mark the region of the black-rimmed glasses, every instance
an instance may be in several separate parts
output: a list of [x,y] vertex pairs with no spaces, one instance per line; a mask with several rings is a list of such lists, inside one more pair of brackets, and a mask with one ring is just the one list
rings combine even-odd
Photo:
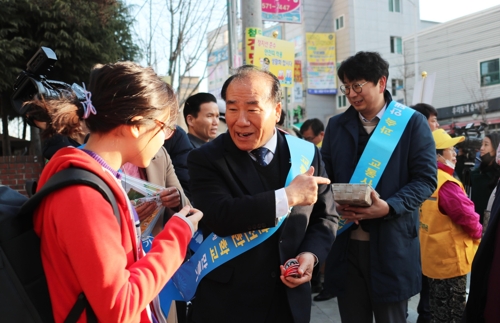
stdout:
[[352,86],[348,86],[342,85],[340,87],[341,92],[346,95],[349,95],[350,93],[350,89],[352,88],[354,92],[359,94],[360,93],[362,92],[362,87],[369,82],[367,81],[363,83],[362,84],[358,83],[353,84]]

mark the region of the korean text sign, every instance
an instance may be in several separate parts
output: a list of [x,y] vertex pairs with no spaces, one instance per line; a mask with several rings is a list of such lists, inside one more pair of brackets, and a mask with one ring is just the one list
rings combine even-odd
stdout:
[[306,33],[307,57],[307,85],[309,94],[337,94],[336,77],[336,65],[335,67],[336,58],[335,33]]
[[262,0],[262,20],[283,22],[294,23],[302,23],[301,6],[301,0]]
[[246,28],[245,33],[245,60],[246,64],[254,64],[254,59],[255,41],[255,37],[258,35],[262,35],[262,30],[259,28]]
[[255,37],[255,46],[254,65],[261,67],[262,69],[270,71],[272,73],[280,80],[281,86],[286,87],[293,87],[294,63],[294,43],[273,38],[266,37],[259,35]]

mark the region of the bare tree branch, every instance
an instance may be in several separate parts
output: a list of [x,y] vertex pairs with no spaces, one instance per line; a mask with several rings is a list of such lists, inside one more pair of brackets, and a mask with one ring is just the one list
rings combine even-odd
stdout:
[[485,124],[485,132],[487,133],[488,128],[487,117],[486,115],[488,107],[488,93],[489,88],[481,86],[480,77],[477,73],[471,73],[474,77],[462,77],[462,81],[470,95],[473,103],[477,103],[479,107],[482,122]]
[[[148,23],[149,32],[138,29],[137,32],[143,34],[140,41],[147,54],[147,64],[151,65],[153,57],[164,64],[164,72],[168,75],[177,95],[181,106],[187,97],[193,94],[206,77],[206,68],[208,64],[207,56],[214,48],[216,40],[221,28],[226,21],[225,9],[226,3],[221,0],[159,0],[155,3],[150,0],[144,0],[154,6],[151,12]],[[201,77],[195,82],[193,71],[203,66],[204,68]],[[217,35],[208,40],[206,36],[209,30],[217,30]],[[146,4],[141,2],[139,11],[144,8]]]
[[[202,45],[204,39],[198,39],[195,48],[195,52],[185,51],[183,57],[184,69],[180,75],[180,80],[185,78],[196,64],[201,61],[202,57],[213,51],[216,41],[221,29],[221,26],[226,22],[226,18],[224,15],[215,30],[217,31],[214,37],[207,40],[208,43],[206,47]],[[190,87],[191,91],[185,91],[183,97],[179,97],[179,103],[182,105],[185,100],[196,91],[200,84],[206,77],[205,75],[208,64],[208,60],[205,62],[203,74],[194,87]],[[206,35],[210,26],[208,23],[199,23],[195,33],[193,34]],[[216,2],[212,2],[210,7],[206,7],[199,11],[199,15],[194,18],[201,19],[202,17],[202,13],[208,10],[215,10]],[[210,20],[211,17],[204,17],[205,20]],[[177,93],[181,94],[180,88],[179,86]]]

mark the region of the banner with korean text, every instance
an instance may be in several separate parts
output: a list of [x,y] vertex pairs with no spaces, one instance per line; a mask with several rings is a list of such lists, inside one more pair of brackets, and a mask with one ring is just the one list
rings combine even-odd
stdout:
[[302,83],[303,82],[302,69],[302,61],[300,60],[295,60],[294,65],[294,82]]
[[294,43],[273,38],[257,35],[255,39],[254,65],[255,65],[274,74],[280,81],[282,87],[293,87],[294,65]]
[[255,37],[258,35],[262,35],[262,30],[259,28],[255,28],[251,27],[253,28],[246,28],[245,33],[245,64],[249,64],[251,65],[255,64],[254,60],[255,40],[256,42]]
[[262,0],[262,20],[271,21],[293,23],[302,23],[301,2],[300,0]]
[[337,94],[336,77],[336,56],[335,33],[306,33],[307,73],[307,86],[309,94]]
[[[381,178],[392,155],[411,117],[416,111],[393,100],[387,107],[382,117],[373,132],[364,150],[352,176],[349,183],[354,184],[360,183],[369,185],[376,190],[378,183]],[[351,223],[346,223],[345,219],[341,216],[338,225],[337,234],[340,234],[353,224]]]

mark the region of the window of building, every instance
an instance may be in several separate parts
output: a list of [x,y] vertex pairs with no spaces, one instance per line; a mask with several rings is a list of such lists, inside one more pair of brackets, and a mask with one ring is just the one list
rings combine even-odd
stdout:
[[391,36],[390,39],[390,41],[391,53],[402,54],[402,38],[400,37]]
[[500,58],[490,60],[481,62],[480,63],[480,74],[481,86],[487,86],[496,84],[500,84]]
[[389,0],[389,11],[392,12],[401,12],[401,9],[400,0]]
[[397,94],[397,90],[399,90],[403,89],[403,80],[399,79],[392,79],[392,83],[391,94],[394,96],[398,95]]
[[337,104],[338,108],[343,108],[347,106],[347,102],[346,97],[345,95],[338,95],[337,100],[338,100]]
[[336,19],[336,30],[338,30],[344,28],[344,15],[341,16]]

